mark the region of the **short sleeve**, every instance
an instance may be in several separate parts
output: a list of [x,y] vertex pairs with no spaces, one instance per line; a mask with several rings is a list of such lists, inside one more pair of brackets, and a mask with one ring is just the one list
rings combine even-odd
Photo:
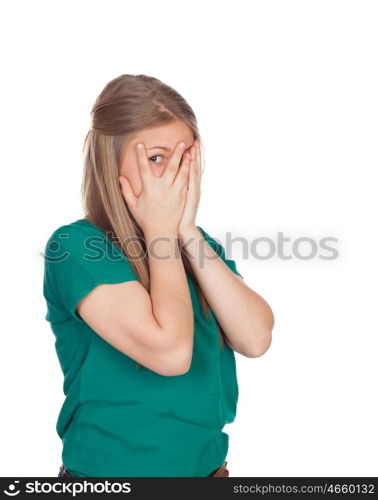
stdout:
[[244,278],[238,270],[236,264],[235,260],[227,259],[226,256],[224,247],[199,226],[196,227],[201,231],[205,239],[213,249],[222,259],[226,264],[232,271],[243,279],[245,279]]
[[[112,284],[138,280],[136,275],[127,257],[101,233],[92,234],[79,227],[72,227],[68,225],[59,228],[51,235],[46,244],[44,259],[44,295],[48,303],[54,305],[54,309],[59,308],[63,309],[76,319],[82,321],[80,317],[76,312],[76,306],[85,296],[99,284]],[[51,309],[46,318],[52,320]]]

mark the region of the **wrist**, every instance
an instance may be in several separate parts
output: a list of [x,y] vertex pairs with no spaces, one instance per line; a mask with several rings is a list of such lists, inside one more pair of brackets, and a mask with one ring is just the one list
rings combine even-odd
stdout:
[[201,232],[196,226],[192,226],[192,227],[184,229],[179,229],[178,234],[179,237],[182,242],[184,242],[191,238],[202,238],[203,236]]
[[169,227],[163,227],[159,226],[159,227],[144,229],[143,231],[145,239],[148,240],[164,237],[172,238],[176,238],[179,236],[177,228]]

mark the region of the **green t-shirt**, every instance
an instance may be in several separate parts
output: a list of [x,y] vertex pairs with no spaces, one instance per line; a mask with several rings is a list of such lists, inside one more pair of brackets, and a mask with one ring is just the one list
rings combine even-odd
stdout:
[[[234,353],[225,342],[222,352],[212,310],[208,319],[203,315],[195,288],[190,275],[186,273],[192,300],[194,316],[194,344],[191,368],[186,374],[175,376],[163,376],[145,367],[138,370],[135,361],[109,344],[80,318],[75,309],[78,302],[100,283],[119,283],[138,279],[128,259],[97,226],[82,218],[54,230],[45,247],[43,291],[47,306],[46,318],[55,336],[55,348],[64,377],[63,390],[65,397],[56,425],[56,430],[63,442],[62,461],[73,475],[92,477],[191,477],[206,476],[224,462],[228,449],[228,436],[221,428],[235,419],[238,396],[238,387]],[[225,258],[225,249],[197,225],[205,238],[232,271],[243,278],[236,268],[235,261]]]

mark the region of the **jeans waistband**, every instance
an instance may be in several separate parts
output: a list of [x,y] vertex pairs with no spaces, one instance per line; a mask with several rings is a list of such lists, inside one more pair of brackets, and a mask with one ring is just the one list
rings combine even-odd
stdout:
[[[226,460],[222,465],[213,471],[207,476],[210,477],[229,477],[229,472],[227,468],[227,466],[228,462]],[[63,463],[60,467],[58,476],[56,477],[78,477],[71,474],[64,464]]]

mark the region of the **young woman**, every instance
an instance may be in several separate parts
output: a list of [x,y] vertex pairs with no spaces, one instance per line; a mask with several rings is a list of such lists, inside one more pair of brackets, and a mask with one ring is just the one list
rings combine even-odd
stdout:
[[238,393],[234,350],[248,357],[259,357],[269,348],[274,320],[272,312],[265,300],[246,285],[233,260],[226,258],[224,248],[195,222],[200,197],[201,163],[200,138],[194,113],[182,96],[156,78],[140,75],[121,75],[108,83],[95,102],[92,112],[93,121],[84,145],[83,197],[86,216],[57,228],[48,239],[45,250],[44,295],[47,305],[46,317],[56,338],[56,350],[63,373],[65,399],[55,428],[63,443],[62,460],[59,476],[90,477],[163,477],[228,476],[227,462],[228,436],[221,428],[235,419]]

